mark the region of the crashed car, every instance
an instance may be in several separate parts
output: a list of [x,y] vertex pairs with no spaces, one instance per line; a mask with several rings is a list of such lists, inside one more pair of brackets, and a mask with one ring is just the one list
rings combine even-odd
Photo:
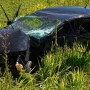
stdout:
[[[1,29],[0,32],[1,38],[0,36],[0,56],[2,57],[5,52],[5,47],[4,49],[2,43],[6,40],[6,44],[8,53],[7,52],[8,57],[9,67],[11,71],[13,76],[17,76],[17,71],[19,74],[19,72],[22,68],[26,69],[27,72],[30,72],[31,69],[36,67],[41,60],[41,58],[44,54],[46,52],[50,50],[52,46],[52,42],[58,45],[58,46],[62,46],[67,42],[68,45],[72,45],[73,42],[77,42],[79,41],[85,43],[89,42],[90,34],[90,8],[88,7],[69,6],[62,6],[52,7],[44,9],[39,10],[22,17],[20,17],[16,19],[17,16],[20,8],[20,6],[19,6],[14,16],[13,20],[9,20],[3,8],[2,6],[2,8],[8,20],[7,25],[7,26]],[[0,67],[2,67],[3,66],[2,61],[1,59],[0,61]],[[21,66],[19,70],[18,68],[18,65]],[[6,39],[3,39],[2,37],[6,37]]]

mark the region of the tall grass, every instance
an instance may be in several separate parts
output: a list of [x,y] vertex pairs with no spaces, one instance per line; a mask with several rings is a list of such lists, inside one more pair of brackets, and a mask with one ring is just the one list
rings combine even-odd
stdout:
[[[29,89],[26,90],[29,90],[32,86],[31,90],[35,88],[35,89],[40,90],[52,90],[50,89],[57,90],[89,90],[90,87],[89,82],[90,82],[89,79],[88,75],[90,75],[88,72],[88,74],[86,73],[90,70],[89,66],[90,68],[90,52],[84,53],[87,55],[83,55],[83,52],[85,52],[86,47],[76,44],[78,45],[74,45],[73,48],[69,48],[66,44],[64,48],[62,48],[60,47],[55,50],[57,51],[49,52],[42,60],[42,64],[39,69],[38,72],[33,75],[28,76],[31,79],[26,83],[24,83],[26,81],[23,81],[24,84],[23,88],[24,87],[25,89],[25,84]],[[27,74],[23,73],[22,74],[26,80],[26,77],[27,79]],[[30,86],[29,87],[30,82],[32,85]],[[31,82],[33,82],[33,84],[32,84]],[[20,81],[21,82],[23,79]],[[80,54],[80,58],[79,56]],[[77,49],[78,48],[80,49]],[[69,60],[71,61],[68,61]]]
[[[90,88],[90,84],[89,86],[90,80],[90,51],[89,51],[85,53],[87,47],[86,47],[81,44],[74,44],[72,48],[69,48],[66,44],[63,48],[61,47],[60,47],[55,50],[53,50],[47,54],[43,59],[42,57],[42,63],[37,73],[31,74],[23,72],[25,71],[20,72],[20,76],[19,79],[14,80],[13,81],[12,76],[7,67],[5,74],[0,77],[0,90],[89,90]],[[9,18],[12,19],[13,16],[18,5],[18,4],[22,3],[22,6],[20,11],[19,16],[22,16],[40,9],[53,6],[69,6],[67,5],[73,6],[71,5],[80,6],[85,6],[88,0],[51,0],[14,0],[0,0],[0,4],[4,7]],[[0,8],[0,27],[2,27],[6,25],[7,24],[3,22],[7,20],[2,10]],[[89,7],[90,3],[90,1],[88,4]],[[7,58],[3,58],[6,60],[7,60]]]

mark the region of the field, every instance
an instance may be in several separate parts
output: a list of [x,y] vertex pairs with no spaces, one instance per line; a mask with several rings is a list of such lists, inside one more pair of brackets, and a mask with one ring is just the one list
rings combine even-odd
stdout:
[[[20,72],[20,76],[19,79],[14,80],[13,81],[12,76],[8,69],[8,65],[6,68],[6,70],[4,74],[0,73],[0,90],[90,90],[90,51],[88,51],[85,53],[87,46],[83,46],[82,44],[78,44],[74,43],[72,48],[69,48],[66,44],[63,49],[61,47],[57,47],[56,51],[55,49],[54,51],[52,47],[52,50],[43,58],[42,59],[42,64],[39,69],[37,73],[31,74],[27,73],[26,74],[24,70]],[[40,9],[53,6],[69,6],[67,5],[74,6],[89,6],[90,4],[89,0],[0,0],[0,3],[4,8],[9,18],[12,19],[16,9],[21,2],[22,5],[18,17],[22,16]],[[1,8],[0,9],[0,27],[2,27],[6,26],[6,22],[7,20]],[[7,62],[7,54],[5,58]]]

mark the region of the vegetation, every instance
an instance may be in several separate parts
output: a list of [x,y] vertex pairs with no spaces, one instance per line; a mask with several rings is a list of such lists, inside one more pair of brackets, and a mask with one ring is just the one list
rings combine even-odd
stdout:
[[[70,48],[66,45],[65,44],[64,48],[60,47],[57,47],[56,50],[53,50],[53,49],[43,58],[42,59],[42,63],[37,73],[31,74],[23,72],[25,71],[20,72],[20,76],[19,79],[14,80],[13,81],[12,76],[8,69],[8,65],[6,68],[6,69],[5,73],[0,77],[0,90],[89,90],[90,88],[90,76],[89,78],[90,72],[90,51],[85,52],[87,48],[87,46],[83,46],[82,44],[77,44],[75,42],[72,48]],[[0,4],[4,7],[9,18],[12,19],[13,16],[18,5],[18,4],[22,3],[22,6],[20,11],[19,16],[22,16],[39,9],[48,7],[53,6],[71,5],[81,6],[85,6],[86,4],[89,0],[52,0],[29,0],[0,0]],[[3,12],[1,8],[0,11],[0,27],[2,27],[6,25],[6,24],[4,21],[8,20],[5,17]],[[4,58],[6,63],[7,65],[7,51]],[[90,3],[90,1],[88,4],[89,7]]]

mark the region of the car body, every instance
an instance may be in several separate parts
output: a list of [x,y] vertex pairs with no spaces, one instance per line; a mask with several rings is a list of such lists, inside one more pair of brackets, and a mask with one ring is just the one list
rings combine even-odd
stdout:
[[[39,10],[35,12],[31,13],[27,15],[16,19],[9,23],[8,24],[8,25],[0,30],[0,36],[1,34],[0,43],[0,52],[2,57],[5,52],[5,48],[3,48],[2,43],[6,41],[6,43],[3,43],[6,45],[8,53],[8,59],[11,72],[12,70],[13,76],[16,76],[17,74],[17,70],[15,66],[16,62],[18,62],[22,64],[27,71],[28,73],[32,67],[33,69],[38,63],[38,59],[40,63],[40,60],[44,53],[50,50],[52,46],[52,42],[57,45],[59,46],[63,46],[66,42],[71,46],[73,42],[75,42],[79,41],[85,43],[89,42],[90,30],[90,9],[89,7],[71,6],[55,6],[57,7],[52,7]],[[3,39],[2,37],[6,37],[7,39]],[[0,65],[3,66],[3,64]],[[7,44],[10,43],[9,45]]]

